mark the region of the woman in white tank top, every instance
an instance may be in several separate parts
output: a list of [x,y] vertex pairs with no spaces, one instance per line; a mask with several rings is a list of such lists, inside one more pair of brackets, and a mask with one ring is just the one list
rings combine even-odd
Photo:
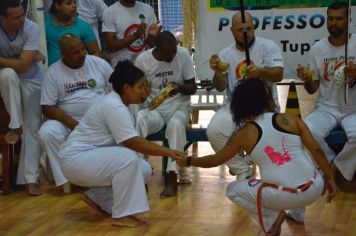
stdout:
[[[303,149],[303,145],[309,150],[317,164],[324,173],[325,183],[329,193],[327,197],[328,203],[335,196],[336,188],[333,173],[320,147],[313,137],[304,122],[298,116],[287,114],[274,114],[275,106],[271,92],[264,82],[258,79],[250,79],[237,86],[234,92],[230,108],[236,125],[245,124],[233,133],[223,149],[215,154],[198,158],[188,157],[180,157],[177,161],[180,166],[194,166],[206,168],[217,166],[226,162],[238,153],[241,149],[245,151],[260,169],[261,180],[254,179],[231,182],[228,186],[226,193],[230,200],[237,203],[248,211],[260,224],[261,229],[267,235],[281,235],[281,226],[286,217],[289,216],[295,220],[293,212],[297,212],[304,216],[305,207],[318,199],[323,192],[324,184],[323,179],[305,153]],[[284,210],[292,209],[288,216]]]

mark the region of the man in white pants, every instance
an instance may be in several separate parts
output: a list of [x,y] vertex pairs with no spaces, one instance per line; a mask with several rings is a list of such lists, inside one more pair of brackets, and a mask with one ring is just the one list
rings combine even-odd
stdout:
[[[41,95],[41,103],[44,115],[49,119],[41,126],[38,135],[41,145],[46,152],[51,166],[56,186],[63,185],[69,187],[69,183],[65,185],[68,181],[61,171],[58,160],[58,151],[60,146],[66,139],[69,134],[75,127],[90,106],[95,102],[103,98],[105,94],[105,90],[109,85],[108,80],[112,72],[111,66],[104,60],[96,56],[86,55],[82,42],[76,35],[66,34],[61,38],[60,43],[61,53],[64,58],[49,67],[43,79]],[[71,191],[68,187],[64,191]]]
[[[145,137],[160,130],[166,125],[166,135],[170,148],[180,151],[184,151],[184,147],[187,143],[186,136],[186,126],[190,120],[190,95],[194,94],[196,90],[195,75],[192,60],[187,50],[177,45],[174,35],[167,31],[157,33],[156,42],[156,47],[140,54],[136,60],[135,65],[145,73],[146,79],[152,83],[152,87],[151,98],[159,94],[160,91],[168,85],[175,87],[170,93],[170,97],[155,109],[150,111],[146,108],[138,112],[136,127],[141,137]],[[169,159],[166,171],[169,179],[167,188],[161,194],[161,198],[176,196],[177,192],[177,174],[178,170],[175,162]],[[147,102],[152,101],[149,97]],[[181,173],[180,178],[182,177],[183,173]]]
[[7,133],[5,138],[8,143],[16,143],[19,139],[23,131],[23,134],[17,180],[17,184],[26,184],[29,195],[40,195],[41,191],[38,184],[40,153],[40,147],[36,139],[36,135],[41,123],[40,93],[41,83],[41,76],[40,69],[36,62],[40,47],[39,42],[39,28],[35,23],[25,18],[25,12],[19,0],[13,1],[1,1],[0,8],[0,92],[6,109],[10,116],[9,132]]
[[[243,35],[243,28],[240,11],[232,16],[232,22],[231,31],[235,39],[235,43],[220,51],[218,55],[212,55],[210,62],[211,69],[214,70],[213,84],[218,91],[224,91],[226,88],[228,103],[215,113],[210,122],[207,129],[207,135],[213,149],[216,153],[223,148],[235,128],[232,119],[229,108],[230,104],[231,94],[244,76],[247,69],[247,78],[258,77],[268,82],[273,91],[274,100],[278,110],[278,97],[275,83],[283,80],[283,59],[280,49],[273,41],[255,36],[252,16],[248,13],[245,13],[246,17],[247,34],[251,63],[246,69],[246,64],[245,47]],[[237,175],[237,179],[245,179],[253,174],[246,159],[242,160],[238,157],[231,159],[226,163],[230,170],[230,174]],[[221,60],[230,64],[227,74],[218,66]]]
[[[356,169],[356,85],[356,63],[356,35],[351,33],[348,43],[348,64],[343,70],[345,75],[338,78],[336,75],[339,67],[343,68],[345,65],[344,59],[345,55],[345,44],[347,37],[347,21],[348,3],[336,2],[329,6],[327,12],[327,27],[330,35],[317,42],[311,49],[309,64],[310,64],[310,70],[300,66],[297,70],[299,77],[305,82],[304,86],[308,93],[314,93],[319,89],[320,93],[316,105],[316,109],[306,118],[306,122],[313,135],[325,153],[329,162],[333,162],[335,166],[347,180],[352,180]],[[332,151],[324,139],[334,127],[341,125],[347,136],[348,140],[340,153],[337,155]],[[345,82],[348,90],[345,102]],[[343,78],[346,77],[347,81]]]

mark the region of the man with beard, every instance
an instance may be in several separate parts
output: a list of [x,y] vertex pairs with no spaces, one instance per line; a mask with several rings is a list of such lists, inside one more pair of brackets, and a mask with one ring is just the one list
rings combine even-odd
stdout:
[[86,55],[83,42],[76,36],[72,34],[65,34],[59,41],[62,56],[62,60],[56,62],[49,67],[43,79],[41,94],[41,102],[43,113],[49,120],[43,123],[38,133],[38,137],[41,145],[46,152],[52,169],[54,179],[57,186],[63,185],[65,192],[70,192],[70,185],[67,179],[63,174],[59,165],[58,158],[58,152],[60,145],[64,142],[71,131],[73,130],[89,107],[95,102],[99,101],[105,96],[105,90],[109,85],[108,80],[112,72],[111,66],[104,60],[96,56]]
[[[326,155],[329,161],[334,163],[334,170],[338,169],[347,180],[351,180],[355,174],[356,164],[356,157],[355,159],[356,148],[356,86],[352,86],[356,83],[356,64],[354,64],[356,59],[356,35],[352,34],[348,35],[347,27],[348,15],[348,3],[335,2],[328,7],[327,12],[327,28],[330,35],[317,42],[311,49],[309,62],[310,68],[299,67],[297,70],[299,77],[305,82],[304,86],[308,93],[314,93],[319,89],[320,93],[316,104],[316,108],[306,119],[306,123]],[[341,152],[337,155],[330,149],[324,139],[335,126],[341,126],[347,135],[348,141],[343,148]],[[349,38],[347,51],[348,53],[347,66],[345,66],[345,45],[347,37]],[[337,79],[336,73],[341,65],[342,71],[344,75]],[[345,102],[345,82],[348,87],[348,95]],[[302,216],[299,217],[295,216],[296,219],[302,220]]]
[[[270,40],[259,37],[255,37],[253,19],[249,13],[245,13],[248,43],[251,63],[248,67],[246,64],[245,46],[243,32],[243,26],[240,11],[232,16],[232,22],[231,31],[235,39],[235,43],[220,51],[218,55],[212,55],[210,61],[210,67],[214,72],[213,83],[215,88],[219,91],[224,91],[226,88],[228,103],[215,113],[211,120],[207,129],[207,136],[215,152],[220,151],[224,146],[235,129],[230,111],[230,100],[232,92],[244,76],[248,78],[259,78],[267,82],[273,92],[273,96],[278,110],[278,97],[275,82],[280,82],[283,78],[283,60],[280,48],[274,42]],[[232,175],[236,175],[238,179],[245,179],[252,176],[254,171],[249,165],[248,156],[242,157],[243,153],[240,154],[231,159],[226,163],[229,168]],[[218,66],[222,62],[226,62],[230,64],[229,70],[226,72]],[[250,104],[253,105],[253,100]]]

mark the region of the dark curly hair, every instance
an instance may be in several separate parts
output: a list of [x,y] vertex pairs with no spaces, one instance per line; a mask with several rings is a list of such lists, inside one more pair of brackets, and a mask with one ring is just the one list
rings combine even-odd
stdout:
[[121,95],[122,89],[122,88],[125,84],[132,86],[140,79],[144,76],[144,72],[143,72],[138,68],[130,61],[129,60],[125,60],[123,61],[119,61],[115,67],[113,72],[110,77],[109,80],[112,84],[114,91]]
[[255,117],[264,113],[268,109],[273,110],[271,106],[271,102],[273,99],[270,87],[266,83],[259,79],[255,78],[251,78],[243,82],[236,87],[232,95],[232,100],[230,106],[230,110],[232,114],[235,125],[238,126],[242,123],[246,121],[251,115]]
[[48,11],[53,15],[55,15],[59,12],[58,11],[55,5],[58,4],[60,5],[61,4],[66,1],[64,0],[52,0],[52,3]]

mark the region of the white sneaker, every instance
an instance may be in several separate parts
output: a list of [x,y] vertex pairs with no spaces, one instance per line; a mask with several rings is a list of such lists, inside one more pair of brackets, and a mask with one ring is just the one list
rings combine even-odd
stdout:
[[178,183],[181,184],[190,184],[192,181],[188,172],[187,168],[183,167],[185,168],[180,168],[179,170],[178,179]]

